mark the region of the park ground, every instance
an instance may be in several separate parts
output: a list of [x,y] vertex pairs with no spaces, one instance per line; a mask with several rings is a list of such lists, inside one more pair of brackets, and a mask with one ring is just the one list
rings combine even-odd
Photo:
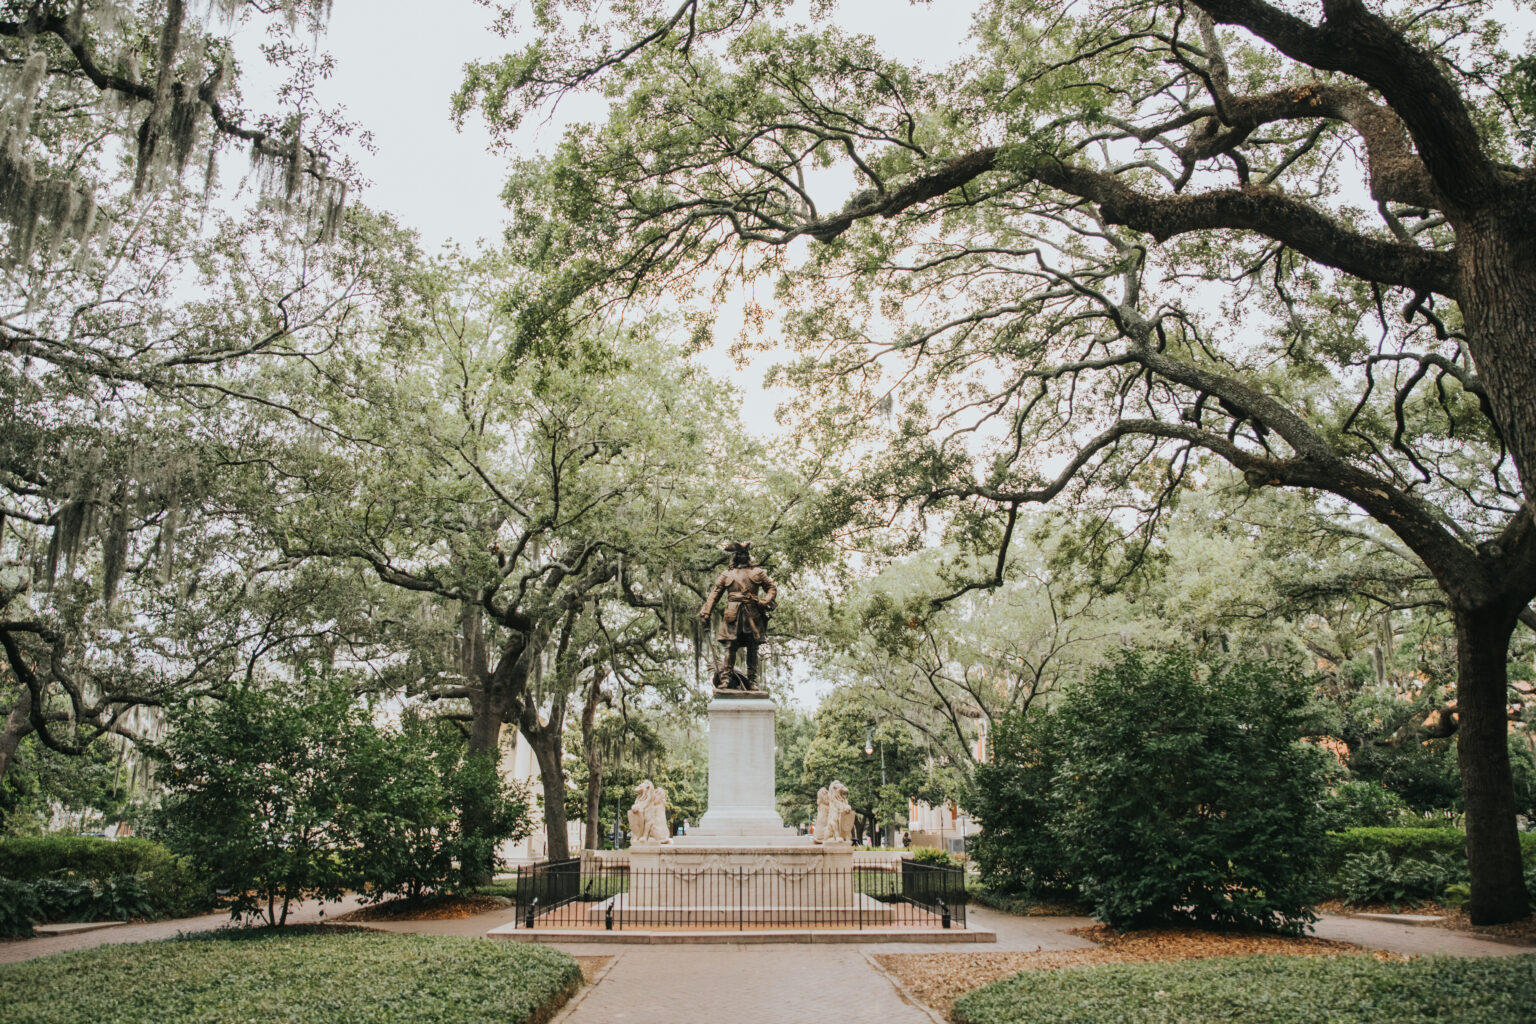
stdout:
[[[1368,952],[1385,959],[1427,955],[1490,957],[1533,952],[1533,948],[1448,930],[1339,915],[1323,915],[1309,940],[1273,936],[1222,936],[1184,931],[1152,931],[1119,936],[1081,917],[1019,917],[973,906],[970,925],[997,933],[997,944],[964,947],[922,944],[822,945],[777,944],[645,945],[559,944],[559,948],[577,957],[588,982],[553,1019],[564,1024],[677,1024],[726,1021],[754,1024],[822,1019],[887,1024],[944,1022],[955,998],[970,989],[1021,970],[1232,955],[1331,955]],[[219,914],[0,943],[0,962],[13,962],[104,945],[169,938],[179,933],[225,928],[228,917]],[[479,936],[515,916],[506,908],[457,919],[370,922],[370,927],[387,932],[451,936]],[[291,919],[297,924],[341,917],[357,907],[353,900],[325,905],[304,904]]]

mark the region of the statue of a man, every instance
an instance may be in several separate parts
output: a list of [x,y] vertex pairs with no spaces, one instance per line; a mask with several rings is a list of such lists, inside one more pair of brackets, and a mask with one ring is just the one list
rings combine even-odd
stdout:
[[[700,619],[707,623],[717,603],[725,596],[722,620],[716,638],[725,648],[724,664],[716,674],[715,689],[755,689],[758,671],[758,647],[766,638],[768,615],[775,608],[777,587],[761,567],[751,565],[750,542],[733,541],[723,547],[732,557],[731,566],[722,572],[699,613]],[[737,651],[744,648],[746,653],[746,672],[744,684],[735,669]]]

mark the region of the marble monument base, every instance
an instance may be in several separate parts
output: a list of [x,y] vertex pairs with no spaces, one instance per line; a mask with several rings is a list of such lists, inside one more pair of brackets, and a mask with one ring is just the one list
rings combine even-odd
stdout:
[[861,927],[890,927],[897,922],[897,909],[864,894],[855,894],[852,907],[726,905],[677,907],[635,907],[628,894],[619,894],[606,901],[589,905],[587,923],[595,927],[604,923],[609,910],[626,925],[682,925],[701,928],[734,926],[794,926],[807,927],[849,925],[856,923]]
[[589,909],[588,917],[596,922],[611,909],[630,923],[685,923],[706,926],[730,923],[773,924],[836,924],[854,919],[878,926],[895,920],[895,909],[855,891],[852,846],[847,843],[813,844],[808,837],[793,836],[758,844],[747,838],[691,835],[692,844],[638,844],[629,850],[628,891]]
[[718,693],[709,705],[709,767],[708,810],[685,838],[691,846],[695,838],[709,837],[718,841],[728,837],[740,837],[749,841],[761,837],[797,837],[794,830],[785,826],[776,808],[774,785],[774,703],[760,695],[752,697],[730,696]]

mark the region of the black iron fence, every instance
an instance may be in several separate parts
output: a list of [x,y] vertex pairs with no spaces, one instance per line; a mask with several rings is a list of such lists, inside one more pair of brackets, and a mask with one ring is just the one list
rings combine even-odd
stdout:
[[870,929],[965,928],[967,902],[962,868],[901,861],[887,865],[833,869],[719,865],[632,870],[626,864],[573,858],[518,868],[516,887],[519,928],[615,930],[687,930]]

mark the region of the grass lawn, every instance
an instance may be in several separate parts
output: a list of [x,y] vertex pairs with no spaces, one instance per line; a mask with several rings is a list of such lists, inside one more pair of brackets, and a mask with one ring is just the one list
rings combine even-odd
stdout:
[[209,933],[161,942],[112,945],[0,966],[0,1016],[9,1024],[168,1024],[258,1022],[265,1024],[479,1024],[541,1024],[580,985],[581,973],[574,958],[537,945],[474,939],[309,928],[220,934]]
[[1385,963],[1368,956],[1223,958],[1171,963],[1121,964],[1057,971],[1029,971],[983,987],[955,1001],[953,1016],[961,1024],[1003,1024],[1007,1022],[1166,1024],[1234,1024],[1417,1024],[1430,1021],[1466,1024],[1528,1024],[1536,1020],[1536,954],[1475,959],[1432,957]]

